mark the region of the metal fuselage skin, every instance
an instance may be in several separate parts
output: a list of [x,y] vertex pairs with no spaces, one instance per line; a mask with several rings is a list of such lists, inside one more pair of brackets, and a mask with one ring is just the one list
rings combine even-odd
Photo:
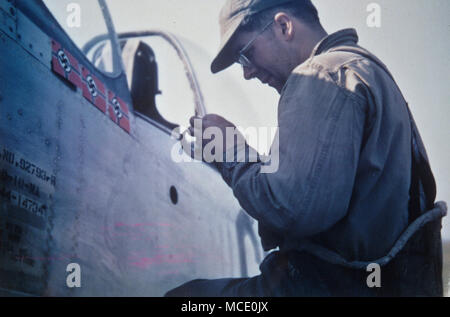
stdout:
[[[195,278],[239,277],[256,273],[262,254],[252,221],[240,208],[239,204],[217,171],[204,163],[175,163],[170,155],[176,141],[169,134],[133,112],[125,75],[109,78],[94,68],[47,14],[41,2],[23,1],[10,2],[2,0],[0,26],[0,295],[75,296],[160,296],[173,287]],[[130,132],[126,131],[84,98],[81,90],[52,71],[52,39],[56,39],[93,74],[130,105],[129,114]],[[66,266],[76,262],[81,270],[81,287],[68,287]]]

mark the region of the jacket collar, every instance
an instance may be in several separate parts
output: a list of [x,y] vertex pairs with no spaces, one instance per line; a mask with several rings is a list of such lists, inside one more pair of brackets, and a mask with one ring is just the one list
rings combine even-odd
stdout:
[[327,36],[318,43],[312,52],[311,57],[321,54],[332,48],[337,46],[350,45],[356,45],[359,39],[356,30],[352,28],[347,28],[349,29],[344,29],[336,32]]

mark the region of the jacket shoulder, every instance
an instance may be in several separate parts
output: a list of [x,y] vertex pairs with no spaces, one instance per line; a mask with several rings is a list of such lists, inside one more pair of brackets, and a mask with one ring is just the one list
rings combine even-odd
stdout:
[[300,76],[304,78],[319,77],[328,82],[331,82],[340,88],[347,94],[360,103],[366,103],[366,97],[353,88],[360,86],[360,77],[357,75],[358,71],[358,63],[365,62],[370,63],[367,59],[364,61],[364,57],[354,53],[344,52],[327,52],[322,54],[312,57],[303,63],[297,66],[291,73],[291,77]]
[[339,51],[330,51],[322,54],[311,57],[310,59],[306,61],[306,67],[313,67],[321,69],[322,71],[326,71],[331,73],[339,71],[343,67],[354,64],[355,62],[367,59],[359,54],[351,52]]
[[379,90],[380,83],[379,80],[382,79],[387,82],[391,80],[389,76],[374,61],[367,57],[354,52],[342,51],[328,51],[310,58],[302,64],[298,66],[294,69],[293,74],[302,75],[306,75],[319,74],[334,82],[338,86],[357,99],[361,102],[365,103],[370,95],[369,90]]

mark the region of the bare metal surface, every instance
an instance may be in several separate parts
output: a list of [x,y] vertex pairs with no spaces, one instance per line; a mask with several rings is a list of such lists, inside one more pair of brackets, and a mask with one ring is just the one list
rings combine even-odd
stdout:
[[[246,246],[245,237],[256,236],[254,228],[242,221],[236,222],[241,208],[218,173],[201,163],[173,163],[170,155],[175,141],[165,132],[139,117],[133,117],[131,137],[33,56],[14,40],[0,32],[3,39],[0,48],[0,91],[3,98],[0,104],[0,170],[10,178],[3,177],[0,186],[4,194],[0,199],[0,226],[3,244],[0,254],[0,287],[11,291],[35,295],[81,296],[114,295],[159,296],[171,288],[190,279],[232,276],[252,275],[258,272],[257,258],[259,245],[252,241]],[[68,288],[66,284],[66,266],[72,262],[80,264],[82,271],[82,288]],[[6,196],[5,191],[13,191],[44,208],[42,214],[28,205],[18,205],[14,199]],[[28,170],[28,163],[45,171],[48,178],[39,178]],[[169,189],[173,186],[177,191],[177,205],[171,201]],[[25,183],[39,188],[39,195],[33,194]],[[13,177],[22,179],[21,185],[12,181]]]

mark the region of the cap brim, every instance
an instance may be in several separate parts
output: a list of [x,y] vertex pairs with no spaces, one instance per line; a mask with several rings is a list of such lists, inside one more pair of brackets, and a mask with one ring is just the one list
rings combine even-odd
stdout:
[[243,17],[240,19],[235,19],[229,27],[226,33],[222,38],[222,42],[220,47],[219,52],[213,61],[211,65],[211,69],[212,73],[217,73],[229,67],[235,62],[235,58],[231,49],[231,45],[232,40],[236,33],[243,19]]

